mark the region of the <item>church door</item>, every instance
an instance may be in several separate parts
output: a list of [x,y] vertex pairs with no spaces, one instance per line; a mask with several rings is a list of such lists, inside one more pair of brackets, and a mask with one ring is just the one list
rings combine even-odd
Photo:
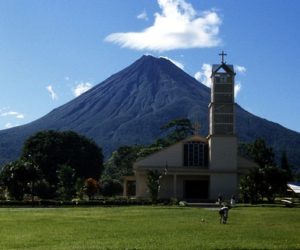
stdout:
[[195,201],[206,200],[208,199],[209,185],[209,180],[186,180],[184,183],[184,197],[186,200]]

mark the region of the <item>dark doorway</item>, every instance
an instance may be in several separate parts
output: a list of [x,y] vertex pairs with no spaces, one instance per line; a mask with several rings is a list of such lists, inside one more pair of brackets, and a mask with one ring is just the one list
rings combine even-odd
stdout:
[[186,180],[184,183],[184,188],[185,199],[187,200],[194,201],[207,200],[208,198],[209,184],[209,180]]

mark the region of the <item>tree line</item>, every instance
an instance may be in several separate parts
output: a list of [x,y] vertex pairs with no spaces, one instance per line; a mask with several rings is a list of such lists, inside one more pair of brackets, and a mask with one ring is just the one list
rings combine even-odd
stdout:
[[9,199],[22,200],[28,196],[33,200],[35,196],[44,199],[54,199],[69,200],[75,197],[81,197],[85,194],[91,198],[97,193],[107,196],[121,195],[123,187],[121,178],[125,175],[132,175],[132,164],[140,157],[144,157],[176,142],[185,138],[192,133],[192,125],[188,119],[177,119],[165,125],[161,129],[168,132],[166,136],[158,139],[155,143],[148,145],[123,146],[114,152],[108,160],[104,163],[102,148],[97,145],[94,141],[72,131],[59,132],[51,130],[39,132],[27,139],[24,144],[20,158],[5,165],[2,169],[0,175],[0,198],[4,198],[6,193]]
[[[1,197],[6,192],[11,199],[21,200],[28,196],[33,200],[35,196],[44,199],[56,199],[69,200],[75,197],[81,197],[85,194],[91,199],[97,192],[104,196],[110,196],[121,195],[123,190],[123,177],[133,175],[133,163],[138,159],[158,151],[190,136],[195,132],[190,119],[174,119],[161,127],[164,136],[158,139],[150,145],[121,146],[104,162],[102,150],[94,141],[71,131],[60,132],[54,131],[41,131],[32,136],[25,142],[19,159],[4,166],[0,174],[0,193]],[[276,164],[273,151],[262,139],[258,139],[254,142],[249,144],[240,144],[239,149],[240,154],[251,159],[257,163],[257,167],[253,169],[240,180],[240,190],[241,198],[246,202],[258,202],[266,198],[270,202],[274,201],[276,195],[284,193],[286,186],[286,182],[295,179],[293,168],[289,163],[285,152],[282,153],[281,164]],[[159,178],[162,174],[149,171],[147,176],[149,188],[152,200],[156,200],[159,192]]]

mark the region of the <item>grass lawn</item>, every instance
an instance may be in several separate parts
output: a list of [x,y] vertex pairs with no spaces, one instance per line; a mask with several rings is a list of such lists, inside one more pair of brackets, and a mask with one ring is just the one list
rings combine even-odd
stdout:
[[0,208],[0,222],[1,226],[0,233],[0,249],[86,249],[192,249],[285,249],[289,250],[300,249],[300,208],[268,207],[238,207],[230,210],[228,224],[220,225],[217,210],[185,207],[135,206],[133,207],[113,207],[69,208]]

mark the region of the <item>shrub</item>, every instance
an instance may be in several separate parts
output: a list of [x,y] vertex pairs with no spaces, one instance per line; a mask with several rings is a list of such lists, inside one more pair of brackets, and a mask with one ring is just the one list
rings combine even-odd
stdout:
[[89,178],[85,180],[84,191],[88,196],[90,200],[93,199],[94,195],[97,193],[100,188],[100,186],[98,182],[97,180],[96,182],[96,180],[92,178]]

